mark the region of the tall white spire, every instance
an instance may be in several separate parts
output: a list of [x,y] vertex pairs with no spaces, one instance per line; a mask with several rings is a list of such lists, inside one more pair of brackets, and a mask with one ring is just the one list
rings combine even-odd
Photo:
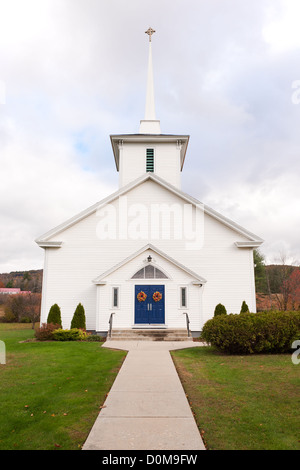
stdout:
[[148,67],[147,88],[146,100],[145,115],[145,120],[156,120],[155,113],[154,91],[153,71],[152,56],[152,46],[150,41],[149,43],[149,54]]
[[160,125],[160,121],[156,119],[155,109],[154,90],[153,72],[152,55],[152,44],[151,38],[155,31],[150,27],[145,33],[149,35],[149,49],[148,70],[147,85],[146,98],[145,115],[144,120],[140,120],[140,127],[139,134],[161,134]]

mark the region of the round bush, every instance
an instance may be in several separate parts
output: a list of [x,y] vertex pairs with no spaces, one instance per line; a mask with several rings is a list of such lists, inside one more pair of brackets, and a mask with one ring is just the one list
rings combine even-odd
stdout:
[[43,323],[40,327],[35,330],[35,337],[40,341],[46,341],[53,340],[53,332],[61,326],[58,324],[47,323]]
[[202,334],[202,338],[207,342],[224,352],[232,354],[273,353],[281,353],[291,351],[291,346],[294,340],[300,339],[300,312],[263,312],[259,313],[247,313],[224,315],[219,316],[207,321],[203,327]]

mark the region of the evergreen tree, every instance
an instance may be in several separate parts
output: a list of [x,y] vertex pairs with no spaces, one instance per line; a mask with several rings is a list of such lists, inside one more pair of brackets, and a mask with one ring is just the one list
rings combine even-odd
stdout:
[[73,318],[71,324],[71,328],[75,328],[86,329],[86,323],[85,312],[84,308],[81,303],[79,303],[74,313]]
[[226,310],[225,306],[220,303],[215,307],[214,316],[225,315],[227,314],[227,310]]
[[264,257],[259,251],[260,250],[254,250],[253,253],[254,264],[255,282],[256,292],[261,293],[267,293],[268,291],[267,279],[266,274],[266,269]]
[[49,324],[49,323],[62,325],[61,317],[61,313],[60,308],[57,304],[55,304],[50,308],[47,320],[47,324]]
[[249,313],[249,308],[245,301],[243,301],[241,308],[240,314],[241,313]]

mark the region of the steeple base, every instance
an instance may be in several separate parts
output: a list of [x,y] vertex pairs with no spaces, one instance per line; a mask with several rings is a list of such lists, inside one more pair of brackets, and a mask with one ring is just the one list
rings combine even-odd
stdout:
[[141,120],[140,122],[140,126],[139,133],[142,134],[161,134],[160,123],[160,121],[158,120]]

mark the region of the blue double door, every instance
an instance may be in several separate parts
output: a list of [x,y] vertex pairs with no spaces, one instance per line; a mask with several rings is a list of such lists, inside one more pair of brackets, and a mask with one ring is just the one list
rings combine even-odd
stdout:
[[165,285],[135,285],[135,324],[165,324]]

